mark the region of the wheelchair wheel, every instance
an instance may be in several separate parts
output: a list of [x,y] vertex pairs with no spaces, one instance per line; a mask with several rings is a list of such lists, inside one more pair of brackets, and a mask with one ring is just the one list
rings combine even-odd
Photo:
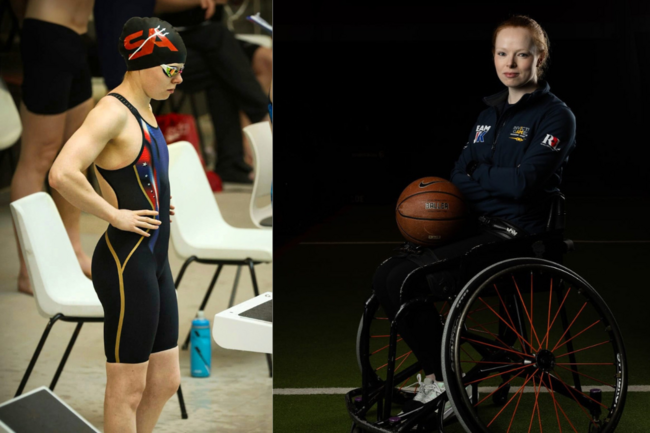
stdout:
[[[628,371],[622,338],[613,315],[599,294],[583,279],[565,267],[543,259],[521,258],[503,261],[487,268],[470,280],[457,297],[446,321],[443,339],[443,373],[449,399],[463,427],[469,432],[507,432],[536,431],[613,432],[621,416],[626,396]],[[481,397],[472,403],[463,388],[470,384],[478,385]]]
[[[368,385],[379,384],[385,382],[387,372],[389,339],[391,322],[373,295],[367,302],[364,315],[361,319],[358,329],[356,348],[358,366]],[[411,395],[417,391],[416,376],[419,372],[423,374],[415,356],[406,343],[398,335],[395,366],[395,375],[396,379],[395,386],[396,390]],[[443,320],[449,312],[450,306],[448,302],[436,302],[435,305]]]

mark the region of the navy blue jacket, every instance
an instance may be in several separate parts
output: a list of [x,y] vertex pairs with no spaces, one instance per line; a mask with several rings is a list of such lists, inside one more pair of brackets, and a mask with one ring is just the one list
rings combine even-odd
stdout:
[[[500,217],[531,233],[537,233],[545,230],[545,221],[548,214],[548,198],[557,191],[562,179],[562,170],[568,160],[568,156],[575,146],[575,116],[565,103],[551,93],[548,83],[542,82],[540,88],[522,98],[503,113],[503,104],[508,96],[508,89],[483,99],[489,107],[481,112],[470,134],[469,139],[452,171],[450,179],[457,186],[479,215]],[[470,161],[476,161],[480,163],[470,177],[465,170]]]

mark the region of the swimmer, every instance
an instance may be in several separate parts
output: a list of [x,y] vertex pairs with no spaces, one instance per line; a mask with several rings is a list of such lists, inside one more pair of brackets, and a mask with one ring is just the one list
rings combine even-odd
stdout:
[[[150,106],[151,99],[166,100],[183,80],[181,76],[186,58],[186,48],[180,36],[169,23],[156,18],[133,17],[125,23],[119,42],[119,49],[128,67],[122,83],[101,100],[66,144],[54,163],[49,178],[51,185],[72,204],[107,221],[109,225],[97,244],[92,259],[93,284],[104,309],[104,345],[106,357],[107,383],[104,408],[104,432],[152,432],[166,401],[179,389],[180,377],[178,347],[178,308],[174,284],[167,256],[171,221],[170,190],[168,175],[169,159],[167,145]],[[103,196],[97,194],[82,172],[93,164]]]

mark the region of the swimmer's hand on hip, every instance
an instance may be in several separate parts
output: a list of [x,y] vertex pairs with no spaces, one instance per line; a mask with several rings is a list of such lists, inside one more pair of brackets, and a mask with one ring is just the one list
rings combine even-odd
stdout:
[[111,223],[112,226],[120,230],[133,232],[146,237],[151,235],[142,229],[156,230],[161,223],[162,222],[154,218],[148,217],[158,215],[158,212],[153,210],[144,210],[134,211],[126,209],[120,209],[116,211]]

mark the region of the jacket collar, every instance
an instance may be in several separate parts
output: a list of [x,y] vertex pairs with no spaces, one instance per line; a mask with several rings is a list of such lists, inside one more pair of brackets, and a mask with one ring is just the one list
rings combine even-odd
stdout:
[[[532,100],[537,98],[550,92],[550,87],[547,81],[540,81],[539,83],[540,85],[533,93],[526,94],[521,98],[519,102],[524,102]],[[506,100],[508,96],[508,89],[504,89],[504,90],[493,95],[483,98],[483,101],[489,106],[498,106]]]

